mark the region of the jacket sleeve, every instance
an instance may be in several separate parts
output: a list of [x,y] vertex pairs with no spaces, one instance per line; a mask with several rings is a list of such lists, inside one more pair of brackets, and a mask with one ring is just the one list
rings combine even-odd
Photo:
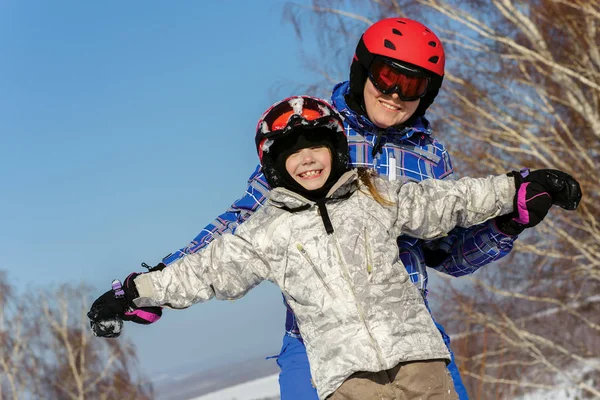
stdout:
[[167,266],[187,255],[195,253],[209,244],[215,238],[227,233],[233,233],[238,226],[245,221],[258,209],[263,205],[266,200],[267,194],[270,189],[261,171],[259,165],[248,180],[246,192],[240,199],[236,200],[226,212],[220,215],[211,223],[205,227],[200,232],[187,246],[167,255],[162,261]]
[[512,211],[515,192],[514,182],[513,178],[503,175],[484,178],[465,178],[455,181],[447,181],[429,179],[418,183],[408,183],[396,185],[397,219],[395,226],[398,235],[407,234],[422,239],[433,239],[445,236],[456,226],[467,228],[484,222],[499,215],[503,215]]
[[202,251],[187,255],[172,263],[169,267],[162,270],[139,275],[134,280],[139,296],[133,301],[138,307],[155,306],[166,306],[177,309],[186,308],[196,303],[209,300],[214,297],[221,300],[241,298],[250,290],[264,280],[269,278],[269,270],[266,263],[257,250],[255,245],[250,239],[236,234],[227,233],[214,240]]
[[[504,234],[497,227],[494,220],[489,220],[484,223],[468,228],[456,227],[445,237],[426,242],[420,242],[425,259],[426,265],[440,272],[456,277],[472,274],[483,266],[501,259],[512,251],[514,243],[518,236]],[[443,164],[448,172],[442,176],[446,179],[453,179],[452,163],[448,151],[443,151]]]

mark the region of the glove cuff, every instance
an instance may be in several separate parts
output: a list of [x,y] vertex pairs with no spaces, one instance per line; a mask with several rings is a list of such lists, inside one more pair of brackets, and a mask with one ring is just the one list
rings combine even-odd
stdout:
[[[499,216],[494,219],[494,223],[497,229],[502,233],[512,236],[517,236],[525,230],[523,226],[514,221],[513,218],[518,208],[518,197],[516,194],[513,201],[513,212],[505,215]],[[520,187],[526,180],[531,171],[527,168],[523,168],[519,171],[512,171],[506,174],[510,177],[513,177],[515,185],[516,193],[518,193]]]
[[134,279],[138,276],[142,274],[140,273],[132,273],[126,277],[124,282],[123,285],[126,291],[126,294],[128,301],[132,303],[134,299],[139,297],[139,293],[135,284]]
[[522,228],[515,226],[510,226],[515,224],[510,223],[510,218],[506,218],[509,220],[508,222],[504,221],[503,216],[499,216],[491,220],[489,224],[491,230],[494,235],[501,235],[505,237],[516,238],[523,230]]
[[518,171],[512,171],[508,173],[507,172],[507,176],[512,177],[514,178],[515,184],[515,188],[518,190],[521,184],[526,181],[530,173],[530,169],[528,168],[523,168]]
[[494,223],[499,231],[505,235],[516,236],[523,232],[525,228],[521,225],[512,220],[514,213],[508,213],[510,214],[503,215],[495,218]]

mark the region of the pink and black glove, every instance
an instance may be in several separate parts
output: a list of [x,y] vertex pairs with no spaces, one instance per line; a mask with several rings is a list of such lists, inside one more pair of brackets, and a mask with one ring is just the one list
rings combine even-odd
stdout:
[[546,216],[552,205],[556,205],[567,210],[575,210],[580,202],[582,195],[579,183],[570,175],[559,170],[545,169],[531,171],[524,169],[519,172],[513,171],[507,175],[514,177],[516,190],[514,209],[512,213],[495,218],[498,227],[502,232],[511,235],[518,235],[525,229],[539,224]]
[[156,322],[162,315],[162,307],[136,307],[132,300],[139,297],[134,280],[140,273],[131,273],[122,284],[119,280],[112,281],[112,289],[108,291],[98,298],[92,305],[87,315],[90,320],[90,325],[95,336],[112,338],[120,335],[123,325],[123,321],[130,321],[140,324],[150,324]]

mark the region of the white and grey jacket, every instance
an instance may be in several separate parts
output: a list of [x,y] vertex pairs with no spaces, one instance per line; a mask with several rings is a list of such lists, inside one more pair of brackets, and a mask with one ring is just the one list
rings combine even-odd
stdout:
[[504,175],[485,178],[464,178],[457,181],[426,180],[418,183],[390,182],[378,177],[372,178],[379,191],[395,205],[386,207],[375,201],[357,178],[354,170],[343,175],[329,193],[327,204],[320,206],[289,190],[277,187],[271,191],[268,203],[254,214],[232,234],[223,234],[201,251],[184,257],[163,270],[140,275],[134,280],[140,296],[134,302],[139,306],[165,305],[174,308],[183,308],[211,299],[238,299],[265,279],[279,285],[298,319],[306,346],[312,374],[320,399],[330,396],[353,372],[387,370],[401,362],[449,358],[449,353],[424,304],[422,297],[398,259],[397,237],[405,233],[423,239],[442,237],[456,226],[468,227],[512,211],[515,190],[513,178]]

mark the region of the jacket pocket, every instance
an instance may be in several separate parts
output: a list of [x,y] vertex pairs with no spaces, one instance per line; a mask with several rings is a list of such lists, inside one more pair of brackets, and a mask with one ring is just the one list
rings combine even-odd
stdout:
[[311,266],[317,277],[320,281],[323,286],[329,294],[329,295],[333,297],[333,293],[330,287],[326,283],[322,273],[313,261],[312,259],[301,243],[297,243],[296,246],[301,255],[302,255]]

